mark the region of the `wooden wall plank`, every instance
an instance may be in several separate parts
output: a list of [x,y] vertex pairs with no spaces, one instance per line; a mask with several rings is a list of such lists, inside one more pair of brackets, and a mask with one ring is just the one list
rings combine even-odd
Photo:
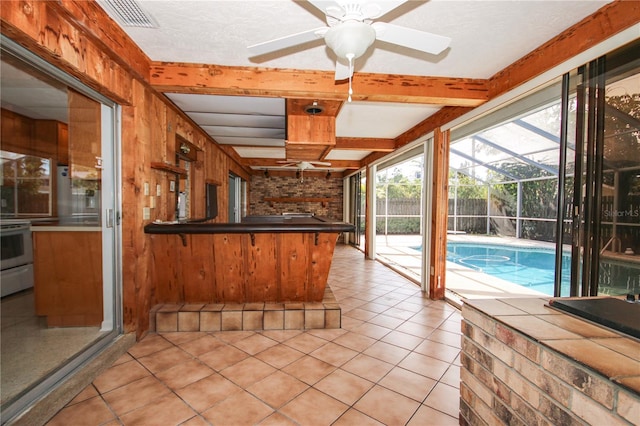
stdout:
[[242,234],[213,234],[213,245],[215,272],[215,290],[216,300],[224,300],[229,302],[242,303],[245,299],[245,288],[243,280],[244,272],[243,248],[244,243]]
[[172,267],[181,270],[179,286],[183,287],[184,291],[179,301],[187,303],[208,303],[215,299],[216,271],[221,267],[215,263],[215,258],[213,246],[213,236],[208,236],[198,237],[196,242],[193,235],[185,235],[186,243],[185,247],[180,240],[181,236],[172,235],[172,241],[177,250],[180,254],[179,258],[171,261]]
[[245,264],[244,273],[246,274],[245,291],[248,300],[270,302],[276,302],[280,291],[278,269],[278,260],[276,243],[277,239],[275,234],[265,234],[260,233],[251,235],[245,234],[245,238],[243,239]]
[[333,257],[335,245],[337,241],[337,237],[336,233],[320,233],[318,234],[309,234],[311,241],[309,241],[310,260],[309,275],[308,277],[309,283],[306,290],[306,300],[313,300],[318,301],[323,299],[327,279]]
[[155,290],[157,300],[169,302],[182,300],[184,292],[180,288],[176,269],[174,265],[179,261],[176,245],[176,240],[175,236],[169,235],[153,235],[150,239],[151,256],[153,267],[149,269],[148,281],[152,283]]
[[306,293],[306,289],[309,284],[308,273],[307,269],[310,261],[308,249],[307,245],[314,242],[308,240],[314,236],[310,234],[290,233],[292,234],[276,234],[278,239],[278,247],[280,262],[280,300],[298,301],[302,301]]

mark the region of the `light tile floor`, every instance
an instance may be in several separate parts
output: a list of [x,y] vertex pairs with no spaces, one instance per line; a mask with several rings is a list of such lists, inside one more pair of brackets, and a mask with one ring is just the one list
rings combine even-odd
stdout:
[[86,347],[103,335],[98,327],[59,327],[47,328],[45,317],[37,317],[35,310],[35,301],[33,289],[29,289],[2,298],[0,305],[0,398],[3,406],[21,394],[75,355],[79,351]]
[[133,347],[54,417],[49,425],[335,425],[458,425],[459,390],[460,312],[446,302],[428,300],[417,286],[378,262],[365,260],[361,252],[351,247],[337,246],[329,279],[329,284],[342,308],[342,328],[321,330],[194,332],[150,334]]

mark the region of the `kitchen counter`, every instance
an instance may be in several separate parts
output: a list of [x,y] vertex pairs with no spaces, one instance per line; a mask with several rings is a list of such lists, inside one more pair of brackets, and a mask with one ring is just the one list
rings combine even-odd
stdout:
[[76,225],[72,226],[66,225],[46,224],[31,224],[31,232],[95,232],[101,232],[102,230],[100,226],[84,225]]
[[56,218],[38,219],[30,219],[31,225],[31,230],[35,232],[40,232],[44,231],[53,232],[85,232],[89,231],[93,232],[102,230],[99,222],[95,216],[89,217],[74,218],[60,219]]

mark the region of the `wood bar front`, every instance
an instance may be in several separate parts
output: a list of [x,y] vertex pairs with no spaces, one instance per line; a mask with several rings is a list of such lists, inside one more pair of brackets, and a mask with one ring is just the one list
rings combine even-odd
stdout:
[[340,232],[352,232],[354,226],[339,222],[329,222],[319,218],[286,218],[274,216],[257,218],[238,224],[151,224],[144,228],[150,236],[153,257],[152,278],[155,285],[157,303],[247,303],[322,302],[334,251]]

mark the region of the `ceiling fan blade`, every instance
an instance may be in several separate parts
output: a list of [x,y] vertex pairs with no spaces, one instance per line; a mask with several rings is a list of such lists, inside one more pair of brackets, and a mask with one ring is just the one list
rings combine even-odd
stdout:
[[347,60],[339,58],[336,60],[335,79],[336,81],[345,80],[352,76],[352,70],[349,65]]
[[337,1],[327,0],[308,0],[309,3],[321,11],[322,13],[327,14],[327,10],[328,10],[336,8],[338,9],[342,9],[342,5]]
[[438,55],[448,47],[451,41],[449,37],[442,36],[430,33],[396,25],[381,22],[372,23],[372,26],[376,32],[376,39],[382,41],[406,47],[435,55]]
[[252,57],[274,52],[283,49],[306,43],[322,38],[328,29],[326,26],[290,35],[276,39],[253,45],[248,47]]
[[324,166],[326,167],[331,166],[331,163],[327,162],[315,161],[310,161],[311,164],[315,166]]
[[395,9],[401,5],[407,2],[407,0],[383,0],[377,1],[373,1],[365,2],[361,5],[363,13],[367,19],[376,19],[386,14]]

